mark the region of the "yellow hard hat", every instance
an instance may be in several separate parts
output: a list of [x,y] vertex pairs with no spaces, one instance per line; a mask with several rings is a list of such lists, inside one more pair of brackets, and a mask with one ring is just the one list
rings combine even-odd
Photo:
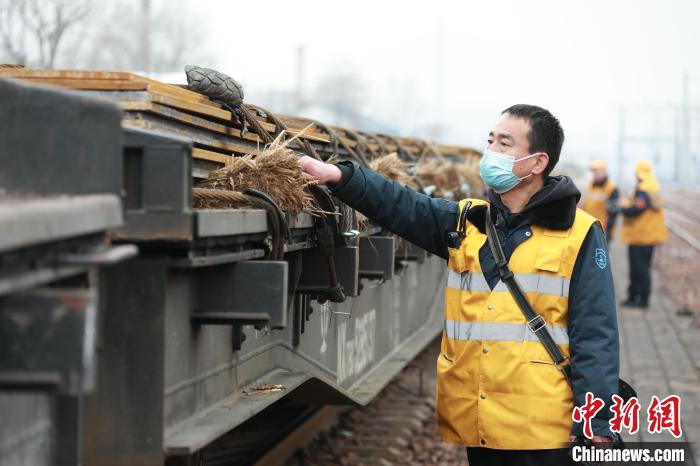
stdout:
[[645,179],[653,175],[653,171],[652,166],[650,162],[646,160],[638,160],[636,166],[636,174],[639,179]]
[[606,169],[607,167],[607,163],[605,160],[597,159],[599,160],[595,160],[590,164],[589,169],[593,170],[600,169]]

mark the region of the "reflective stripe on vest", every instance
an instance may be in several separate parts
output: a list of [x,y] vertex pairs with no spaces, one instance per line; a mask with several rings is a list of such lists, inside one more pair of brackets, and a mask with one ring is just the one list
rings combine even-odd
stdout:
[[[568,298],[570,281],[566,278],[540,274],[515,274],[516,279],[520,285],[524,292],[535,293],[565,297]],[[508,292],[506,284],[500,280],[492,291],[482,273],[459,273],[449,269],[447,288],[473,292]]]
[[[482,341],[489,340],[502,341],[521,342],[525,340],[534,341],[539,341],[538,337],[530,330],[526,324],[507,323],[499,322],[465,322],[445,320],[445,330],[447,338],[454,340],[467,341],[471,340]],[[568,333],[566,328],[547,324],[546,328],[552,336],[556,344],[569,344],[569,340]]]

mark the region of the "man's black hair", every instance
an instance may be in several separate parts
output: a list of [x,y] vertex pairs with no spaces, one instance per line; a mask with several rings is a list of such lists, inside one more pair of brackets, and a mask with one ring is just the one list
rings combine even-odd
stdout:
[[518,104],[505,109],[502,114],[507,114],[527,119],[530,122],[531,128],[528,134],[528,139],[530,147],[530,153],[545,152],[549,155],[549,162],[543,173],[545,177],[549,175],[559,160],[561,150],[564,140],[564,133],[561,127],[559,120],[555,117],[547,110],[537,106],[522,104]]

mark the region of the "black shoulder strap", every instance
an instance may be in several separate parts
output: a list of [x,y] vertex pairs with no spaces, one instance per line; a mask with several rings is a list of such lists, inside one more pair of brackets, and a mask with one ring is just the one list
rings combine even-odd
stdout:
[[486,213],[485,225],[488,242],[494,258],[501,279],[506,285],[509,291],[526,319],[528,328],[536,335],[547,351],[552,359],[560,370],[564,373],[566,379],[571,385],[571,369],[567,359],[554,341],[546,326],[546,321],[539,315],[535,312],[525,296],[523,291],[509,267],[494,225],[491,216],[490,206]]

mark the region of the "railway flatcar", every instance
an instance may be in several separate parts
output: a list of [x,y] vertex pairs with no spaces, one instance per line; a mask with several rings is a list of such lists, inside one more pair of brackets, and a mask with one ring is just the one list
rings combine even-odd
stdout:
[[[454,197],[480,189],[466,175],[480,155],[473,150],[332,127],[300,117],[282,117],[256,106],[246,106],[248,132],[231,110],[201,94],[127,73],[113,73],[11,69],[0,80],[0,161],[0,213],[4,225],[0,238],[0,425],[0,462],[4,465],[132,465],[194,464],[201,451],[248,421],[285,403],[303,406],[366,404],[442,330],[442,286],[447,271],[443,260],[399,239],[333,198],[323,187],[305,187],[314,208],[288,209],[271,190],[222,188],[212,182],[238,159],[254,160],[275,142],[292,154],[305,153],[328,161],[332,157],[368,164],[389,155],[405,165],[418,190]],[[440,179],[419,177],[421,163],[450,168]],[[280,407],[279,429],[287,422]]]

